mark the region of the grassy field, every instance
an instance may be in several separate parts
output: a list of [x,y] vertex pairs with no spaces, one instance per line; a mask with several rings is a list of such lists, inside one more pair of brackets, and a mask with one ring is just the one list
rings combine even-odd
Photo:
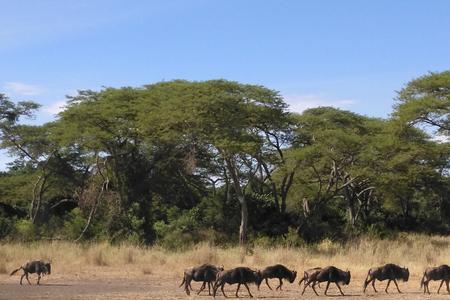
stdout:
[[391,262],[407,266],[414,272],[421,272],[427,266],[449,263],[450,251],[450,237],[417,235],[403,235],[395,240],[360,239],[343,245],[326,241],[314,246],[295,248],[278,247],[268,248],[255,247],[251,250],[243,251],[238,247],[222,248],[201,244],[182,252],[170,252],[158,247],[142,247],[130,245],[123,245],[113,246],[106,243],[78,244],[57,241],[26,244],[17,243],[9,244],[0,244],[0,274],[4,274],[26,262],[32,259],[40,259],[52,261],[55,272],[61,273],[81,271],[87,268],[101,269],[123,269],[142,274],[159,274],[166,275],[181,274],[186,267],[207,262],[219,265],[223,265],[227,268],[243,265],[258,268],[277,263],[281,263],[294,269],[300,270],[310,267],[319,266],[334,265],[344,269],[349,269],[356,274],[366,273],[369,267]]
[[351,269],[353,290],[360,292],[363,281],[370,267],[392,262],[409,267],[413,283],[407,283],[419,293],[419,281],[424,269],[428,266],[433,266],[449,262],[450,252],[450,237],[415,235],[402,235],[394,240],[380,240],[364,238],[343,245],[326,241],[314,246],[298,248],[288,248],[284,247],[264,248],[257,247],[243,252],[239,247],[222,248],[201,244],[182,252],[170,252],[158,247],[141,247],[129,245],[112,246],[106,243],[84,244],[77,244],[66,242],[43,242],[28,244],[0,244],[0,283],[17,285],[19,276],[10,277],[9,273],[27,261],[37,259],[52,261],[52,274],[42,281],[63,283],[64,281],[77,282],[117,280],[119,286],[122,279],[139,281],[149,279],[152,283],[161,282],[158,286],[170,293],[172,289],[183,297],[183,291],[177,287],[181,281],[183,270],[187,267],[208,262],[230,268],[243,265],[255,268],[260,268],[277,263],[281,263],[300,272],[310,267],[334,265],[342,269]]

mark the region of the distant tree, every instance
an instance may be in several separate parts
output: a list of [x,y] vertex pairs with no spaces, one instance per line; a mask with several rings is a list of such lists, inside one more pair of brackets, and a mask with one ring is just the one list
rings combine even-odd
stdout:
[[258,175],[259,171],[270,175],[269,160],[265,161],[266,166],[262,165],[264,155],[269,153],[262,148],[270,146],[275,151],[281,150],[281,140],[276,141],[275,132],[283,128],[286,116],[286,105],[278,93],[260,86],[248,85],[222,80],[214,80],[203,82],[174,81],[147,86],[147,99],[158,99],[159,104],[157,109],[150,105],[143,103],[141,110],[141,125],[143,131],[157,129],[156,134],[159,139],[168,140],[175,138],[192,145],[195,152],[195,143],[200,143],[208,149],[211,157],[216,157],[215,162],[223,164],[225,173],[221,177],[230,181],[240,205],[241,222],[239,232],[239,240],[241,245],[245,245],[247,241],[248,215],[248,206],[246,194],[246,190],[251,179]]
[[449,166],[450,148],[444,144],[440,144],[429,140],[429,136],[423,131],[413,127],[399,128],[397,121],[386,122],[383,130],[370,141],[370,153],[366,157],[367,164],[375,171],[371,179],[376,184],[379,197],[381,199],[386,212],[392,212],[401,216],[399,225],[405,228],[411,228],[410,220],[417,218],[424,211],[430,212],[436,208],[442,208],[444,195],[448,181],[445,173]]
[[348,212],[349,223],[354,226],[364,212],[368,212],[369,207],[374,200],[375,190],[364,166],[363,155],[367,142],[373,134],[367,124],[371,119],[350,112],[328,107],[309,109],[297,117],[297,125],[296,136],[293,146],[288,153],[289,165],[300,170],[294,178],[297,193],[296,198],[301,199],[303,213],[306,219],[325,212],[324,208],[330,207],[337,199],[343,199],[345,208]]
[[450,70],[438,73],[432,73],[418,78],[411,81],[398,93],[397,102],[394,113],[394,116],[398,117],[401,121],[412,125],[417,124],[427,125],[431,126],[441,134],[449,136],[450,132],[450,121],[449,117],[450,111]]

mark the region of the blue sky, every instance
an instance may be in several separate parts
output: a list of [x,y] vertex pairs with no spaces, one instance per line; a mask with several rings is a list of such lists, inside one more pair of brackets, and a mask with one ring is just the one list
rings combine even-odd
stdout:
[[[44,105],[34,122],[40,123],[52,120],[68,94],[73,94],[80,89],[99,89],[103,86],[138,86],[156,81],[176,79],[201,80],[223,78],[248,83],[261,84],[280,91],[294,111],[321,105],[332,105],[371,116],[387,117],[391,111],[396,91],[413,78],[434,71],[450,69],[450,1],[385,0],[369,1],[303,1],[197,0],[133,1],[48,1],[0,0],[0,92],[5,93],[13,100],[33,100]],[[0,153],[0,168],[9,159]]]

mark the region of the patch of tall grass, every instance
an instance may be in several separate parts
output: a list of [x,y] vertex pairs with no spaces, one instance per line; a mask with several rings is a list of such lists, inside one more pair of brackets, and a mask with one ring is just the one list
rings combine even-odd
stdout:
[[281,263],[293,269],[300,271],[307,268],[319,266],[334,265],[344,269],[350,269],[356,276],[364,276],[370,267],[390,262],[408,266],[412,272],[421,273],[425,267],[447,263],[450,256],[450,237],[412,234],[400,234],[396,239],[385,239],[361,238],[350,241],[343,244],[325,240],[318,244],[298,247],[262,247],[257,245],[245,251],[238,247],[223,248],[209,245],[206,243],[198,244],[187,250],[179,251],[168,251],[160,246],[144,247],[132,245],[111,245],[107,243],[94,243],[78,244],[60,241],[27,243],[8,243],[0,244],[0,274],[7,274],[27,261],[40,259],[51,261],[53,265],[52,270],[56,273],[63,274],[77,272],[87,272],[93,269],[97,272],[114,272],[140,275],[145,274],[157,274],[161,276],[180,276],[185,268],[207,262],[229,268],[244,265],[256,268],[260,268],[277,263]]

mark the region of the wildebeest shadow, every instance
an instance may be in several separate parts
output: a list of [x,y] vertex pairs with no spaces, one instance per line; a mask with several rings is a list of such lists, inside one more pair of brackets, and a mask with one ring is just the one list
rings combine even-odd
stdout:
[[65,284],[51,283],[41,283],[40,286],[61,286],[59,287],[66,286],[73,286],[69,284]]
[[277,295],[279,296],[259,296],[256,298],[261,299],[259,298],[264,299],[275,299],[286,298],[290,298],[287,296],[283,296]]
[[334,297],[338,298],[345,297],[360,297],[364,295],[361,294],[344,294],[346,295],[336,294],[332,295],[330,294],[326,295],[322,294],[322,295],[319,294],[319,296],[329,297],[328,298]]

